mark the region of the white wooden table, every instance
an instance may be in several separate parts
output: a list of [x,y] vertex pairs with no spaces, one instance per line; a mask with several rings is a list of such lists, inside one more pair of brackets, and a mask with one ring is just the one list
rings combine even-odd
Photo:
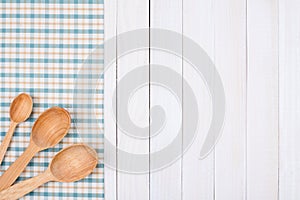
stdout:
[[[239,200],[243,199],[254,200],[300,200],[300,131],[299,127],[300,117],[300,38],[300,1],[296,0],[126,0],[105,0],[105,39],[115,37],[115,58],[124,43],[118,41],[118,35],[128,31],[144,28],[161,28],[171,30],[189,37],[201,46],[214,62],[223,82],[226,98],[226,117],[222,135],[213,152],[204,159],[198,159],[202,137],[197,138],[189,149],[173,164],[160,170],[140,174],[124,173],[118,167],[119,155],[105,152],[105,159],[115,160],[117,168],[105,166],[105,196],[107,200]],[[185,44],[178,39],[178,43],[183,45],[181,58],[152,50],[138,51],[117,59],[110,67],[110,72],[105,73],[105,134],[117,148],[149,153],[149,158],[146,164],[150,167],[157,160],[152,160],[151,155],[172,138],[172,135],[164,137],[159,141],[151,137],[144,139],[140,144],[131,146],[121,129],[112,118],[112,103],[113,91],[118,85],[118,81],[127,73],[142,65],[159,64],[168,66],[195,85],[201,88],[204,80],[192,76],[189,65],[183,61]],[[185,103],[185,86],[181,85],[182,90],[177,106],[173,101],[172,96],[158,87],[148,84],[136,91],[129,103],[128,111],[136,124],[148,128],[150,123],[149,137],[151,133],[151,120],[149,116],[149,109],[160,102],[165,110],[171,112],[170,124],[176,126],[182,122],[180,105]],[[210,114],[204,110],[210,102],[200,92],[197,96],[199,106],[201,123],[200,132],[208,128]],[[149,81],[153,78],[150,66],[148,73],[136,78]],[[118,96],[122,91],[116,91],[117,102],[122,101]],[[186,132],[184,127],[180,133],[183,139]],[[121,109],[117,109],[117,117],[122,116]],[[178,149],[181,150],[182,146],[178,144]]]

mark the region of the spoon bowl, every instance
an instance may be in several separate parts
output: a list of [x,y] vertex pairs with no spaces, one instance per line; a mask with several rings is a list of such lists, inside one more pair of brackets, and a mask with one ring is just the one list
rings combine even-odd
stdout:
[[70,127],[71,123],[71,118],[69,114],[65,109],[58,107],[52,107],[41,114],[38,118],[33,127],[29,146],[17,160],[4,172],[0,178],[0,191],[5,189],[12,185],[17,178],[25,168],[36,153],[45,149],[55,146],[67,133]]
[[11,120],[9,129],[4,138],[1,144],[0,149],[0,166],[2,162],[6,152],[9,145],[15,129],[18,124],[28,119],[32,111],[33,104],[32,99],[29,95],[25,93],[21,93],[13,100],[10,106],[10,116]]
[[63,182],[73,182],[82,179],[91,173],[96,166],[98,161],[97,154],[95,150],[87,146],[82,144],[77,144],[79,145],[74,145],[67,148],[59,152],[53,159],[49,167],[49,168],[54,178],[55,176],[56,181]]
[[89,147],[83,144],[77,144],[66,148],[61,151],[54,157],[47,170],[39,175],[21,182],[10,187],[0,192],[0,200],[14,200],[18,199],[32,191],[45,183],[50,181],[69,182],[77,181],[89,175],[96,167],[98,160],[96,151]]
[[25,93],[20,93],[12,102],[10,108],[10,116],[11,120],[15,122],[15,123],[19,123],[23,122],[28,119],[32,111],[33,103],[31,96]]
[[69,113],[65,109],[58,107],[52,107],[41,114],[37,120],[34,124],[32,129],[31,140],[34,144],[40,148],[41,150],[49,148],[57,144],[67,133],[70,127],[71,121],[71,119]]

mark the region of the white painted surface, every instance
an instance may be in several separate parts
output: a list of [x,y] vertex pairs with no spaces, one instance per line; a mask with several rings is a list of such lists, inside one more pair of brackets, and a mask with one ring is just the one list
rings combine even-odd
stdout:
[[[246,1],[225,0],[221,1],[215,1],[215,18],[214,22],[215,26],[215,64],[223,82],[226,96],[226,118],[221,139],[216,147],[215,168],[215,199],[223,199],[238,200],[245,199],[246,193],[246,80],[246,69],[247,71],[246,61]],[[249,82],[249,87],[253,84]]]
[[[123,173],[117,169],[105,168],[105,195],[108,200],[138,199],[143,200],[199,200],[238,200],[242,199],[255,200],[298,200],[300,196],[299,188],[300,180],[299,170],[300,166],[299,155],[299,108],[298,99],[300,74],[299,69],[300,2],[296,0],[243,0],[239,1],[229,0],[130,0],[105,0],[105,39],[124,32],[140,28],[163,28],[181,33],[192,39],[202,47],[215,63],[224,85],[226,97],[226,119],[222,135],[213,152],[203,160],[199,159],[200,148],[211,121],[211,100],[201,77],[197,77],[190,64],[177,57],[166,52],[148,51],[136,52],[119,59],[112,71],[105,73],[105,135],[112,141],[118,141],[118,147],[129,151],[149,153],[149,168],[158,161],[150,155],[169,142],[176,132],[174,130],[181,121],[182,108],[180,104],[185,102],[185,84],[181,85],[183,94],[176,103],[172,94],[156,86],[151,85],[149,94],[149,84],[134,95],[129,103],[128,110],[133,121],[149,128],[149,107],[159,104],[163,106],[166,112],[170,110],[171,116],[166,120],[175,127],[168,128],[158,136],[133,145],[120,129],[116,130],[116,122],[107,118],[113,118],[111,105],[112,89],[116,87],[116,77],[120,78],[133,69],[141,65],[158,64],[170,66],[191,85],[198,102],[200,121],[196,138],[191,147],[173,165],[158,171],[140,175]],[[119,160],[118,155],[105,152],[105,158]],[[151,79],[151,68],[149,73],[137,78],[147,80]],[[184,142],[185,130],[183,126],[182,137]],[[185,47],[183,43],[183,56]],[[178,144],[178,149],[183,148]]]
[[[185,80],[189,80],[189,84],[193,89],[195,95],[198,102],[199,110],[198,108],[199,116],[199,127],[196,133],[195,141],[188,151],[183,156],[183,170],[182,168],[183,186],[182,191],[184,200],[197,199],[214,199],[214,151],[207,157],[203,160],[199,160],[200,149],[209,126],[211,118],[211,99],[207,94],[207,90],[201,77],[197,76],[196,73],[187,62],[184,62],[183,69],[183,75]],[[193,40],[203,48],[212,59],[214,59],[214,6],[212,1],[199,0],[183,1],[183,34]],[[183,89],[183,103],[187,97]],[[185,54],[185,48],[189,48],[183,43],[183,54]],[[189,133],[185,132],[186,127],[183,127],[184,131],[184,136]],[[197,26],[192,23],[196,18]],[[185,84],[184,87],[188,87]]]
[[[113,115],[113,91],[116,87],[116,62],[112,63],[109,71],[105,71],[104,84],[105,97],[104,100],[105,129],[105,136],[110,142],[112,144],[116,147],[116,126]],[[110,38],[114,38],[116,35],[117,0],[111,0],[109,1],[105,1],[105,11],[110,11],[105,13],[105,20],[104,24],[105,36],[105,40],[109,40]],[[104,189],[105,199],[116,199],[117,190],[116,179],[116,169],[112,166],[105,165],[104,171],[104,181],[105,179]],[[103,148],[107,150],[104,153],[104,160],[107,164],[107,159],[112,160],[112,163],[116,163],[116,155],[115,151],[108,151],[108,144],[106,141]],[[110,51],[107,46],[104,46],[104,58],[105,66],[108,65],[108,61],[110,56],[116,57],[115,53],[112,55],[108,55],[112,52]],[[117,50],[114,48],[114,53]],[[114,39],[115,43],[117,41]]]
[[288,199],[295,200],[300,198],[300,192],[299,188],[300,178],[300,173],[299,169],[300,165],[300,134],[299,136],[300,130],[300,106],[299,102],[300,98],[299,94],[300,84],[300,69],[299,71],[300,61],[300,2],[296,0],[286,1],[280,0],[279,3],[279,86],[280,96],[279,100],[280,126],[280,132],[279,139],[280,143],[279,148],[280,152],[279,156],[280,160],[279,165],[279,199]]
[[[121,34],[136,29],[149,27],[149,4],[148,0],[139,0],[123,1],[117,0],[117,34]],[[117,170],[117,199],[132,200],[149,200],[149,174],[147,173],[139,175],[135,174],[130,174],[123,172]],[[141,51],[139,52],[135,52],[124,57],[118,58],[117,68],[117,79],[120,80],[129,72],[140,66],[149,65],[149,51]],[[133,105],[128,107],[128,112],[133,114],[133,119],[147,127],[149,126],[148,119],[149,96],[148,89],[145,89],[137,98]],[[141,142],[133,143],[123,130],[118,125],[117,130],[117,145],[118,149],[126,151],[131,151],[134,153],[142,153],[149,152],[149,142],[146,138],[141,145]],[[121,95],[122,92],[118,87],[117,92],[117,122],[123,119],[121,117],[125,111],[120,108],[120,102],[124,100]],[[125,162],[129,164],[135,165],[134,161],[130,160],[125,160],[117,152],[117,166],[120,166]],[[119,53],[120,49],[125,48],[117,36],[117,56],[120,57]],[[142,80],[149,80],[149,72],[147,72],[136,78]],[[132,43],[140,41],[133,40]],[[149,162],[144,164],[149,166]],[[144,86],[147,88],[150,86]],[[129,84],[125,82],[124,84]]]
[[248,38],[247,89],[247,199],[263,200],[268,199],[278,199],[278,127],[278,38],[278,2],[271,0],[260,1],[260,0],[248,1],[248,15],[247,17],[248,21],[247,30]]
[[[178,86],[180,93],[174,96],[171,91],[166,88],[155,85],[151,85],[150,90],[150,107],[159,106],[166,112],[166,124],[162,131],[156,135],[153,125],[150,125],[150,133],[155,136],[151,137],[150,144],[150,155],[154,155],[153,153],[158,152],[172,142],[175,137],[179,135],[182,139],[182,131],[180,131],[181,117],[182,93],[182,85],[180,82]],[[181,171],[182,162],[181,158],[174,163],[166,168],[156,171],[150,174],[150,199],[153,200],[181,200],[181,184],[182,186]],[[166,1],[156,0],[150,0],[151,7],[150,22],[150,26],[153,28],[157,28],[166,29],[180,33],[182,32],[182,4],[181,0]],[[170,70],[177,72],[182,77],[182,55],[173,55],[165,52],[154,50],[150,50],[150,63],[154,65],[154,66],[150,68],[150,82],[154,82],[157,78],[166,79],[166,74],[156,74],[153,68],[156,64],[166,66],[168,66]],[[150,166],[152,170],[161,160],[155,156],[150,156]],[[176,148],[177,151],[181,152],[182,146],[181,148],[182,141],[180,140]],[[175,45],[182,46],[182,40],[177,40]],[[150,36],[150,41],[155,40]]]

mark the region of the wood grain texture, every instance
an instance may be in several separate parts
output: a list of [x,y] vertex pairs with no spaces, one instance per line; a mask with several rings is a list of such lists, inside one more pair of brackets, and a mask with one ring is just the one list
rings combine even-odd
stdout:
[[[191,86],[197,99],[199,115],[199,123],[195,139],[192,144],[179,160],[169,167],[147,174],[133,175],[111,170],[107,172],[108,182],[109,199],[177,199],[184,200],[203,199],[207,200],[220,199],[253,199],[257,200],[290,199],[296,199],[299,195],[296,190],[297,174],[297,124],[297,102],[291,98],[297,97],[297,74],[298,30],[293,21],[298,17],[299,3],[295,1],[281,1],[263,0],[245,1],[222,0],[211,1],[199,0],[133,1],[127,2],[119,0],[112,18],[107,20],[113,25],[108,25],[111,35],[120,34],[130,30],[150,27],[172,30],[196,41],[214,62],[224,84],[226,99],[226,120],[222,135],[214,150],[204,159],[199,159],[200,150],[210,124],[212,115],[211,108],[212,102],[204,82],[197,74],[189,62],[165,52],[135,52],[118,59],[117,74],[109,74],[120,80],[129,72],[142,65],[155,64],[171,66],[173,70],[182,75],[183,83],[180,103],[184,105],[186,96],[185,91]],[[129,102],[128,111],[133,121],[146,127],[150,126],[149,136],[153,134],[151,130],[151,107],[159,104],[164,105],[165,111],[171,110],[172,116],[167,120],[172,120],[179,115],[176,105],[172,103],[173,97],[158,87],[148,84],[133,96],[133,100]],[[173,129],[143,142],[133,145],[122,128],[114,129],[115,123],[110,121],[107,127],[117,134],[109,137],[117,142],[118,148],[142,153],[149,154],[149,168],[159,162],[151,155],[169,141],[174,133]],[[151,77],[151,67],[148,73],[136,78],[151,81],[157,77]],[[116,87],[114,79],[109,78],[107,89]],[[120,161],[117,154],[109,155],[113,160]],[[182,42],[182,56],[184,59],[186,46]],[[184,145],[185,127],[182,128],[182,143]],[[117,48],[122,48],[122,44],[116,44]],[[182,115],[187,114],[181,107]],[[119,121],[123,113],[118,113]],[[174,129],[178,123],[172,123]],[[279,124],[282,130],[279,135]],[[109,1],[108,5],[115,4]],[[278,93],[279,86],[282,92]],[[106,90],[110,97],[111,92]],[[178,149],[183,147],[178,144]],[[117,192],[113,193],[116,187]]]
[[[137,132],[128,134],[127,130],[120,126],[125,118],[121,116],[126,116],[127,112],[131,116],[131,120],[136,123],[139,127],[144,127],[147,129],[146,134],[149,135],[149,54],[149,50],[135,51],[123,57],[118,57],[121,50],[127,48],[122,41],[117,38],[117,55],[118,59],[117,64],[117,78],[118,82],[117,89],[117,145],[118,149],[117,156],[117,164],[118,168],[117,173],[117,199],[128,200],[149,200],[149,139],[146,138],[142,140],[136,138],[141,134]],[[149,0],[141,0],[121,1],[123,0],[117,2],[117,34],[119,35],[128,31],[144,28],[149,28]],[[119,89],[123,86],[129,85],[133,80],[119,84],[119,83],[127,74],[142,66],[146,66],[148,69],[134,78],[142,82],[146,82],[146,85],[140,90],[136,91],[130,91]],[[119,155],[120,150],[136,154],[143,154],[148,156],[147,160],[143,163],[137,163],[129,158]],[[145,168],[142,173],[123,172],[121,166],[136,166],[142,164]],[[127,92],[132,92],[134,99],[127,104],[128,108],[121,106],[128,99],[124,99]],[[140,40],[147,41],[149,47],[149,35],[144,36],[146,37],[134,39],[130,43],[140,44]],[[131,137],[131,134],[136,134],[135,137]]]
[[300,147],[299,143],[300,139],[299,133],[300,129],[299,123],[300,119],[300,96],[299,94],[300,84],[299,80],[300,74],[299,68],[300,64],[299,54],[300,50],[300,42],[299,38],[300,34],[300,2],[296,0],[285,1],[279,0],[279,95],[280,133],[280,137],[279,135],[280,143],[279,148],[280,152],[279,156],[280,160],[279,165],[279,199],[282,200],[286,199],[295,200],[300,199],[300,193],[299,189],[300,179],[300,174],[299,170],[300,164]]
[[54,146],[63,139],[68,132],[71,124],[71,118],[69,112],[62,108],[58,107],[53,107],[48,109],[40,115],[33,126],[32,131],[30,138],[30,142],[28,147],[23,153],[4,173],[0,178],[0,191],[1,191],[11,186],[25,168],[36,153],[43,150]]
[[29,94],[24,93],[20,93],[12,102],[10,108],[10,116],[11,120],[17,123],[23,122],[28,119],[32,111],[33,103],[32,99]]
[[215,65],[222,79],[226,96],[226,116],[222,135],[216,147],[215,168],[215,199],[221,199],[241,200],[245,199],[246,191],[246,73],[247,69],[246,62],[246,0],[235,1],[231,0],[215,1],[215,18],[214,22],[215,30]]
[[18,124],[14,122],[10,122],[9,130],[7,132],[3,140],[2,141],[0,148],[0,166],[2,162],[7,150],[9,146],[14,132],[17,125]]
[[[116,88],[116,63],[115,61],[109,65],[110,58],[116,58],[116,50],[117,10],[117,0],[104,0],[105,11],[104,26],[105,33],[104,37],[106,41],[110,39],[115,43],[113,49],[104,44],[104,61],[107,68],[104,73],[104,114],[105,118],[104,123],[105,129],[104,134],[105,138],[104,147],[104,173],[105,187],[104,185],[105,193],[105,200],[117,200],[117,189],[116,166],[117,161],[116,154],[116,133],[117,135],[116,126],[116,118],[113,113],[113,106],[117,106],[112,103],[117,100],[113,98],[113,93]],[[108,147],[110,142],[115,148],[110,151]],[[111,167],[106,163],[112,163]]]
[[253,1],[248,1],[247,17],[248,21],[247,29],[248,41],[248,60],[247,83],[247,199],[263,200],[270,199],[278,199],[278,136],[279,132],[278,127],[278,2],[271,0],[260,1],[255,0]]
[[51,172],[50,174],[48,170],[47,173],[44,173],[16,184],[5,190],[0,192],[0,200],[15,200],[20,198],[24,196],[28,193],[34,190],[42,185],[47,182],[48,182],[51,177]]
[[4,172],[0,178],[0,191],[6,189],[14,183],[15,181],[26,167],[35,154],[41,150],[33,143],[31,143],[31,144],[15,162]]
[[10,108],[10,115],[11,121],[9,129],[7,133],[2,141],[0,148],[0,166],[2,162],[6,152],[11,140],[16,127],[19,123],[26,121],[29,117],[32,111],[33,105],[32,99],[29,94],[24,93],[20,93],[12,102]]
[[63,149],[55,155],[50,164],[47,170],[41,174],[35,177],[26,180],[12,186],[7,189],[0,192],[0,200],[13,200],[18,199],[22,197],[45,183],[51,181],[68,182],[72,182],[80,180],[84,178],[92,172],[97,166],[98,160],[97,152],[93,149],[86,145],[82,144],[75,144]]
[[[183,64],[183,78],[188,82],[183,85],[183,104],[188,97],[185,92],[188,87],[192,88],[198,104],[198,111],[199,115],[198,124],[198,128],[195,134],[195,138],[191,146],[183,155],[182,184],[183,182],[182,191],[182,199],[187,200],[208,199],[206,200],[214,199],[215,191],[214,193],[215,182],[214,171],[215,173],[214,160],[215,158],[213,150],[205,159],[199,159],[201,147],[208,131],[211,119],[211,99],[202,77],[196,74],[197,73],[189,63],[185,61]],[[214,1],[196,0],[191,0],[189,1],[183,1],[183,35],[195,41],[208,55],[214,61],[214,33],[215,29],[214,22]],[[183,57],[186,57],[185,53],[187,48],[190,48],[183,42]],[[185,135],[190,133],[185,131],[188,127],[183,126],[183,139],[185,139]],[[190,115],[184,108],[183,113],[186,117]],[[189,141],[183,140],[184,144]],[[189,120],[187,118],[182,120]]]
[[[153,122],[150,124],[150,135],[152,136],[150,140],[150,165],[151,169],[155,169],[155,166],[162,164],[161,158],[156,157],[154,153],[169,147],[170,143],[178,136],[182,138],[182,133],[181,129],[182,123],[182,84],[181,79],[175,79],[171,74],[161,73],[157,73],[156,65],[161,65],[165,67],[169,70],[177,73],[179,77],[182,77],[182,55],[175,55],[160,51],[154,49],[150,51],[150,61],[151,65],[150,72],[150,80],[151,84],[150,89],[150,109],[156,106],[160,106],[165,112],[165,124],[159,132],[156,132],[157,127],[152,127]],[[181,176],[182,164],[182,159],[180,158],[173,163],[168,163],[161,165],[162,169],[151,172],[150,177],[150,200],[180,200],[182,197],[182,180]],[[165,29],[179,33],[182,33],[182,0],[177,0],[169,1],[151,0],[150,27],[156,29]],[[162,87],[155,84],[157,80],[169,80],[171,77],[174,82],[172,84],[176,84],[179,92],[175,94],[167,87]],[[178,142],[174,151],[178,152],[179,157],[182,153],[182,140],[180,139]],[[182,40],[173,41],[173,45],[179,47],[177,48],[182,49]],[[151,41],[160,39],[150,34],[150,44],[152,48]],[[155,117],[150,110],[150,115],[153,121]],[[166,42],[162,40],[161,43]]]

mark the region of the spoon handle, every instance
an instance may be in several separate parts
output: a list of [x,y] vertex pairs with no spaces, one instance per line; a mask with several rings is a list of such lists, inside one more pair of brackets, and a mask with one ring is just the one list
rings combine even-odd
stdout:
[[1,191],[7,188],[12,185],[26,167],[32,158],[39,150],[35,145],[29,145],[29,146],[17,160],[4,172],[0,178],[0,191]]
[[9,129],[2,142],[0,148],[0,166],[2,162],[6,152],[9,145],[15,129],[17,125],[18,124],[12,121],[10,124],[10,125]]
[[50,181],[51,179],[51,174],[46,171],[47,172],[45,172],[34,177],[21,182],[14,185],[0,192],[0,200],[14,200],[18,199],[31,192],[32,191],[45,183]]

